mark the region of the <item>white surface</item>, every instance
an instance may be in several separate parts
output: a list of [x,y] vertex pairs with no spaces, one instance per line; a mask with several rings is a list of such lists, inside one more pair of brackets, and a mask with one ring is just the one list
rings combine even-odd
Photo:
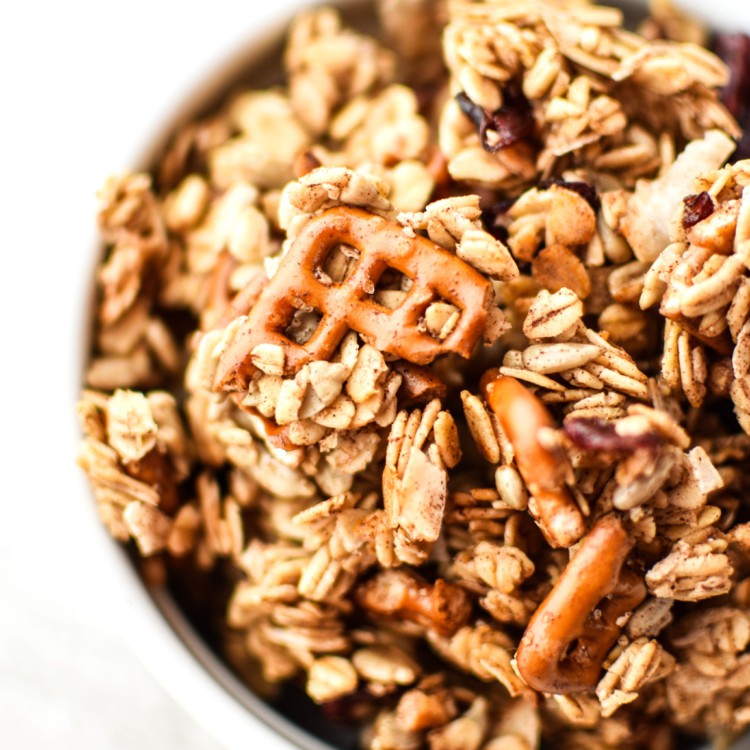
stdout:
[[[2,394],[0,456],[0,743],[4,750],[47,748],[86,750],[217,750],[225,746],[211,739],[159,685],[130,650],[134,630],[150,628],[140,603],[128,596],[107,548],[108,541],[92,531],[92,509],[74,462],[75,423],[72,409],[77,385],[78,335],[94,242],[95,191],[109,173],[131,165],[164,117],[218,63],[275,18],[302,3],[286,0],[272,2],[213,0],[209,4],[134,0],[122,2],[0,3],[0,155],[1,319],[0,390]],[[237,724],[233,742],[271,750],[289,746],[244,723],[242,738]],[[193,664],[184,663],[184,685],[172,685],[185,701],[200,699],[196,714],[207,704],[191,683]],[[153,666],[170,662],[170,646],[142,639]]]
[[[248,746],[271,750],[288,746],[247,721],[245,714],[195,677],[197,668],[145,613],[140,594],[129,589],[103,535],[92,531],[93,511],[74,463],[74,401],[77,382],[78,334],[94,239],[95,190],[109,173],[131,165],[166,114],[223,58],[272,19],[305,2],[292,0],[213,0],[209,3],[131,0],[127,2],[49,1],[0,4],[0,233],[1,409],[0,486],[0,745],[6,750],[54,747],[58,750],[185,750]],[[208,736],[166,693],[135,658],[127,642],[136,642],[152,667],[175,675],[168,686],[217,738],[224,727],[223,746]],[[744,0],[722,0],[710,6],[714,15],[748,12]]]

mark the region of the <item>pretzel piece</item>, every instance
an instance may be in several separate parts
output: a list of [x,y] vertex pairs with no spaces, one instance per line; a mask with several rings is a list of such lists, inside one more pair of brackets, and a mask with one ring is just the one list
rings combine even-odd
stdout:
[[489,371],[482,380],[482,388],[487,402],[497,417],[503,430],[512,444],[518,469],[530,492],[529,511],[550,545],[554,547],[569,547],[584,535],[585,529],[584,517],[564,484],[568,469],[567,459],[560,447],[543,445],[538,438],[540,430],[554,427],[553,419],[544,404],[517,380],[507,376],[496,376],[494,371]]
[[400,618],[421,624],[444,636],[451,636],[469,621],[471,613],[471,602],[466,592],[460,586],[439,578],[432,585],[413,572],[402,569],[385,569],[376,574],[373,578],[360,585],[356,592],[357,601],[364,610],[377,617]]
[[[468,358],[484,330],[492,294],[491,283],[461,259],[421,236],[408,236],[400,225],[356,208],[336,207],[310,219],[295,239],[275,275],[265,288],[232,342],[219,360],[214,385],[220,391],[244,390],[256,370],[250,359],[253,349],[261,343],[281,345],[285,355],[284,375],[292,375],[311,360],[329,360],[347,332],[354,329],[378,349],[418,365],[429,364],[439,355],[452,352]],[[460,320],[442,342],[419,329],[419,323],[429,305],[441,298],[461,310]],[[380,279],[390,267],[411,278],[412,284],[404,300],[393,310],[376,303],[372,296]],[[321,281],[320,273],[330,252],[340,245],[352,246],[360,255],[351,277],[337,283]],[[311,338],[303,344],[294,343],[284,334],[298,310],[314,310],[323,316]]]
[[229,398],[234,402],[236,406],[258,422],[262,427],[268,442],[275,447],[282,450],[289,451],[299,447],[291,439],[289,433],[289,425],[279,425],[274,419],[264,416],[254,407],[243,404],[244,394],[237,392],[230,394]]
[[[248,314],[259,297],[268,281],[266,274],[262,271],[254,275],[246,285],[229,300],[229,278],[234,267],[234,262],[230,255],[222,268],[217,268],[217,273],[219,277],[216,281],[216,285],[225,284],[226,288],[223,293],[227,299],[220,307],[216,305],[219,314],[215,327],[221,328],[225,327],[239,316]],[[220,286],[211,288],[213,294],[217,295],[222,294]],[[211,301],[217,299],[213,295]]]
[[619,618],[635,609],[646,597],[646,588],[641,576],[623,566],[633,544],[622,524],[613,514],[599,520],[583,540],[552,590],[533,615],[518,647],[516,659],[519,672],[529,686],[540,692],[561,694],[590,690],[597,684],[604,660],[620,634]]
[[404,406],[411,406],[417,404],[426,404],[436,398],[443,400],[447,394],[447,387],[444,381],[427,367],[412,364],[404,360],[399,360],[393,364],[393,370],[402,376],[402,382],[398,392],[399,405]]
[[179,506],[179,492],[175,474],[168,456],[156,447],[139,459],[125,462],[124,467],[126,473],[130,476],[153,487],[159,496],[159,509],[168,514],[174,513]]

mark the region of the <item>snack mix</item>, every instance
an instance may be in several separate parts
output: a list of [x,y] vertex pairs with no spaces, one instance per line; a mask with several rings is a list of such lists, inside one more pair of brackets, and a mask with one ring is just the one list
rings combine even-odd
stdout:
[[376,36],[352,30],[331,7],[300,13],[287,35],[283,85],[234,92],[215,113],[182,126],[151,172],[114,177],[102,188],[99,221],[107,251],[99,267],[92,353],[78,410],[85,435],[80,457],[108,531],[138,552],[146,579],[200,593],[220,653],[255,690],[268,697],[286,681],[303,687],[328,721],[360,726],[362,745],[373,750],[684,749],[695,736],[725,748],[750,722],[750,510],[741,499],[750,489],[750,164],[743,160],[742,122],[750,101],[750,40],[738,35],[711,40],[701,26],[662,0],[634,30],[625,30],[622,11],[577,0],[379,0]]

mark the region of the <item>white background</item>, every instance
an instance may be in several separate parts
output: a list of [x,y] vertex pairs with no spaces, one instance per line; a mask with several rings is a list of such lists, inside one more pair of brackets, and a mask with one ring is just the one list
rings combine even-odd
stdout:
[[[73,409],[78,380],[83,309],[95,244],[95,191],[108,174],[132,165],[164,118],[217,63],[305,0],[211,0],[205,4],[168,0],[5,2],[0,5],[0,420],[0,745],[6,750],[32,750],[54,746],[57,750],[218,750],[222,747],[170,698],[134,655],[133,647],[168,684],[169,653],[144,615],[142,602],[122,581],[122,572],[94,518],[90,499],[74,464],[76,433]],[[171,686],[196,719],[209,726],[218,709],[186,679],[171,679]],[[224,743],[272,750],[282,744],[252,726],[224,733]],[[743,12],[749,29],[747,0],[719,0],[710,5],[713,14],[725,16],[730,26]],[[172,653],[172,664],[182,664],[180,653]]]
[[[90,498],[74,464],[76,428],[73,412],[81,351],[79,334],[95,244],[95,192],[107,175],[133,164],[165,117],[211,69],[270,23],[304,1],[212,0],[207,3],[130,0],[120,3],[77,0],[14,3],[0,2],[0,427],[0,745],[5,750],[46,748],[86,750],[219,750],[221,746],[176,704],[133,654],[144,649],[140,605],[120,583],[120,572],[93,517]],[[277,745],[258,729],[258,747],[271,750]],[[151,662],[159,661],[159,644],[144,644]]]

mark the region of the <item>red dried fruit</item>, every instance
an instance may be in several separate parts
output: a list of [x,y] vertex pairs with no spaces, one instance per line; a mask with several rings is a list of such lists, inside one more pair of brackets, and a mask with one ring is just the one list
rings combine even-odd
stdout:
[[568,181],[562,178],[557,177],[553,177],[543,180],[540,184],[540,189],[547,189],[555,185],[575,192],[586,200],[596,212],[600,207],[600,200],[596,188],[591,184],[581,181]]
[[698,223],[709,217],[713,212],[715,207],[712,198],[708,193],[704,191],[696,195],[690,195],[684,198],[685,209],[683,214],[682,223],[685,230],[689,229]]
[[563,432],[573,445],[587,451],[595,452],[627,454],[640,450],[655,450],[663,444],[662,438],[654,432],[646,432],[635,434],[621,434],[617,432],[615,424],[606,420],[595,418],[574,418],[566,421],[563,428]]
[[491,154],[524,140],[528,140],[535,135],[535,123],[532,111],[528,101],[519,90],[512,86],[507,86],[503,93],[505,102],[501,108],[491,113],[476,104],[463,92],[456,95],[456,100],[461,110],[472,122],[478,130],[482,147]]
[[737,119],[743,131],[737,150],[733,157],[734,161],[750,157],[750,36],[740,33],[734,34],[718,34],[715,39],[714,50],[719,57],[725,62],[730,72],[730,79],[728,85],[723,89],[721,94],[723,103]]

